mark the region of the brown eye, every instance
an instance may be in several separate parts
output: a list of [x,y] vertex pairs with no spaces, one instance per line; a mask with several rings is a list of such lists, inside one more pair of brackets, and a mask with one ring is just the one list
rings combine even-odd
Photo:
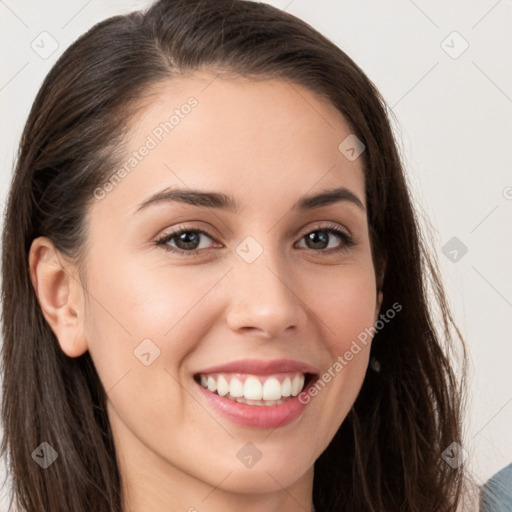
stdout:
[[[311,249],[317,252],[325,252],[326,249],[331,249],[335,252],[348,249],[354,245],[354,241],[350,235],[336,225],[330,225],[330,226],[318,228],[303,235],[302,239],[304,239],[306,244],[306,248]],[[342,243],[329,247],[332,240],[337,238],[341,239]]]
[[[210,235],[203,230],[192,228],[187,228],[174,231],[157,240],[156,244],[164,246],[165,250],[185,255],[193,255],[198,253],[200,249],[204,249],[209,247],[198,247],[200,244],[202,236],[206,237],[211,239]],[[169,242],[173,242],[175,246],[169,245]]]

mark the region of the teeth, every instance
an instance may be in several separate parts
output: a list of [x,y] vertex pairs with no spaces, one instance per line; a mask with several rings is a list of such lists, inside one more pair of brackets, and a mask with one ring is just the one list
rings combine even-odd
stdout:
[[213,377],[209,376],[207,382],[207,386],[209,390],[209,391],[213,392],[216,391],[217,387],[216,385],[216,381]]
[[244,398],[251,400],[262,400],[262,386],[260,382],[256,377],[251,376],[246,379],[244,386]]
[[217,380],[217,393],[221,396],[225,396],[229,391],[230,390],[230,386],[227,381],[223,376],[220,376]]
[[283,374],[271,376],[262,376],[248,375],[244,376],[227,374],[200,375],[200,384],[211,392],[215,392],[219,395],[236,401],[242,403],[261,406],[266,405],[277,405],[284,402],[287,397],[298,395],[304,386],[305,378],[304,374],[300,373],[296,373],[289,376],[284,376]]
[[294,378],[291,387],[291,392],[292,396],[297,396],[300,392],[301,391],[304,384],[304,376],[302,375],[303,376],[298,376]]
[[244,384],[237,378],[235,377],[231,379],[229,392],[231,396],[235,398],[244,396]]
[[242,403],[250,405],[263,406],[268,406],[279,405],[285,402],[286,401],[281,399],[277,400],[248,400],[244,398],[238,398],[235,400],[239,403]]
[[287,377],[283,382],[281,390],[281,393],[283,397],[289,397],[291,394],[292,387],[290,378]]
[[265,400],[276,400],[280,399],[282,395],[281,390],[282,392],[281,385],[277,379],[272,377],[265,381],[263,386],[262,397]]

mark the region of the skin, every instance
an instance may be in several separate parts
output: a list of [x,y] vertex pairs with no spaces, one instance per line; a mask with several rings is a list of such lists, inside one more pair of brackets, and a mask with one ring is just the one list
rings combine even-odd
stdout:
[[[303,415],[289,425],[270,430],[243,427],[222,417],[205,402],[192,376],[203,368],[241,359],[292,359],[313,364],[322,373],[332,366],[362,331],[377,320],[383,295],[377,291],[365,211],[348,200],[301,213],[290,210],[299,197],[343,186],[352,191],[366,208],[364,178],[361,160],[349,161],[337,148],[352,131],[336,108],[304,87],[277,80],[226,79],[204,72],[160,85],[133,123],[126,140],[126,155],[140,147],[154,128],[193,95],[199,103],[104,199],[94,201],[88,213],[86,277],[81,282],[78,268],[56,251],[48,238],[40,237],[32,243],[29,265],[40,305],[64,352],[74,358],[89,350],[108,397],[107,408],[114,435],[125,494],[125,512],[194,511],[220,512],[241,507],[247,512],[302,511],[312,508],[313,464],[331,440],[356,399],[368,366],[370,342],[308,404]],[[157,204],[133,214],[142,200],[168,186],[223,192],[233,196],[243,207],[239,213],[177,203]],[[154,241],[178,226],[204,229],[198,255],[184,256],[168,252]],[[305,235],[333,223],[350,232],[356,245],[335,253],[345,242],[332,232],[323,249],[308,244]],[[250,264],[236,253],[236,248],[248,235],[255,239],[264,252]],[[142,340],[150,338],[161,354],[147,367],[132,353]],[[249,441],[263,454],[254,467],[247,469],[235,455]],[[166,245],[183,248],[176,237]]]

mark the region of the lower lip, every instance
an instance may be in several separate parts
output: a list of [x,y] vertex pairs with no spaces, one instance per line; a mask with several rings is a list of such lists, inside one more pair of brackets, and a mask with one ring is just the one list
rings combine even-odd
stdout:
[[271,429],[287,425],[301,416],[308,404],[302,404],[296,396],[279,405],[269,406],[254,406],[237,402],[214,393],[196,383],[202,394],[213,408],[230,420],[242,426],[247,427],[265,429]]

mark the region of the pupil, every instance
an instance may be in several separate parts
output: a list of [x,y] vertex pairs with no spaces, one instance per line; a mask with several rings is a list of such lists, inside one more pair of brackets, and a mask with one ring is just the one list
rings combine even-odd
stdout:
[[[199,234],[198,233],[190,232],[185,232],[178,236],[180,242],[184,242],[185,243],[185,247],[179,247],[181,248],[188,249],[192,249],[194,245],[198,242],[198,238]],[[188,241],[187,238],[192,238],[192,241]],[[191,244],[192,246],[189,245]]]
[[308,237],[309,241],[313,242],[313,243],[315,247],[313,248],[320,248],[315,245],[319,243],[320,243],[320,245],[324,244],[328,244],[327,238],[327,234],[325,232],[321,231],[317,231],[310,233]]

